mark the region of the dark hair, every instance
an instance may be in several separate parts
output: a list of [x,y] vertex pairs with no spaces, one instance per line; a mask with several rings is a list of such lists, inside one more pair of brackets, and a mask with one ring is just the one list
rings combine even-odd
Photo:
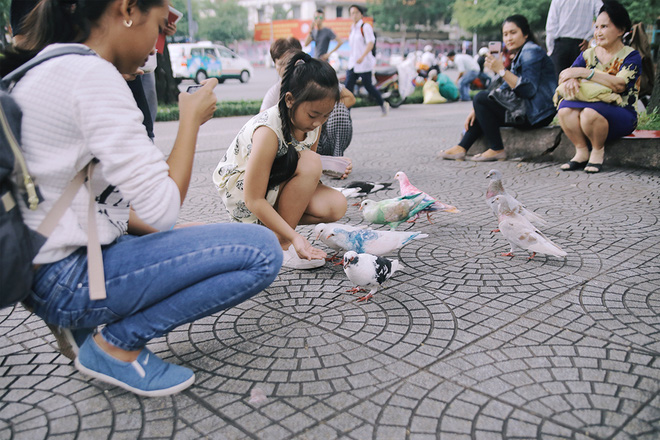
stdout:
[[325,15],[323,9],[320,9],[320,8],[316,10],[316,12],[321,14]]
[[[27,50],[40,50],[51,43],[77,43],[85,41],[89,36],[92,26],[103,16],[108,6],[115,0],[42,0],[23,21],[22,32],[25,37],[25,42],[21,45]],[[145,13],[153,7],[163,5],[165,0],[134,0],[136,8]]]
[[602,13],[606,13],[611,21],[617,29],[621,30],[625,33],[630,32],[632,25],[631,20],[626,9],[622,4],[615,0],[605,0],[599,12],[599,16]]
[[[271,188],[289,179],[296,170],[298,159],[298,153],[292,144],[292,136],[293,128],[291,119],[300,103],[319,100],[330,97],[338,102],[340,95],[338,81],[335,70],[325,61],[313,58],[305,52],[299,51],[291,56],[281,81],[280,94],[278,105],[284,139],[288,146],[288,150],[286,154],[275,159],[269,177],[268,187]],[[294,102],[289,110],[285,97],[288,92],[294,97]]]
[[279,38],[271,45],[270,50],[270,54],[273,61],[280,58],[287,52],[291,50],[302,50],[302,46],[299,40],[293,36],[288,38]]
[[22,26],[24,19],[38,4],[38,0],[12,0],[10,8],[10,22],[13,36],[20,35],[22,32]]
[[366,11],[361,5],[353,4],[348,7],[349,11],[350,11],[351,8],[356,8],[363,16],[366,15]]
[[531,41],[539,46],[539,43],[536,37],[530,27],[528,20],[524,16],[519,14],[515,14],[506,18],[502,24],[509,22],[514,24],[521,29],[523,35],[527,36],[527,41]]
[[453,51],[450,51],[447,55],[447,57],[451,57],[456,55],[456,52],[452,50]]

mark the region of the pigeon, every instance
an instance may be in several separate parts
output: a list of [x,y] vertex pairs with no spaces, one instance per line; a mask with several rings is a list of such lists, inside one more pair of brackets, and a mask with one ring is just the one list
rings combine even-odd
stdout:
[[514,249],[523,249],[532,253],[529,259],[532,259],[538,253],[556,256],[557,257],[563,257],[568,254],[551,241],[542,233],[525,217],[515,211],[509,204],[508,198],[502,195],[498,195],[494,197],[494,202],[497,204],[500,221],[499,228],[502,234],[509,242],[511,246],[510,252],[500,254],[503,256],[513,256]]
[[358,253],[367,253],[379,256],[390,253],[402,247],[415,239],[420,239],[428,237],[428,235],[417,232],[380,231],[372,229],[361,229],[354,227],[337,223],[320,224],[315,227],[315,232],[318,232],[317,238],[331,248],[337,250],[341,249],[345,251],[354,251]]
[[[422,193],[425,196],[424,201],[431,201],[434,203],[423,210],[426,212],[429,223],[431,223],[430,216],[430,212],[439,211],[454,213],[460,212],[456,207],[443,203],[426,193],[420,190],[410,183],[409,179],[403,171],[400,171],[395,174],[394,178],[399,181],[401,196],[416,194]],[[413,220],[418,218],[419,214],[417,214]]]
[[389,189],[393,183],[385,182],[387,183],[380,183],[361,181],[357,181],[351,183],[344,187],[338,188],[333,188],[339,191],[347,198],[354,198],[365,197],[378,191],[385,190]]
[[365,220],[371,223],[382,224],[388,224],[393,231],[399,225],[434,203],[431,201],[424,201],[425,196],[421,193],[413,195],[401,196],[397,198],[389,199],[385,199],[377,202],[372,200],[366,199],[361,203],[360,208],[363,212],[363,216]]
[[343,260],[343,265],[344,271],[351,282],[358,286],[348,291],[356,292],[364,289],[359,288],[362,286],[368,287],[370,290],[367,295],[359,298],[357,302],[366,301],[372,298],[382,283],[391,277],[399,268],[399,260],[390,260],[384,257],[372,255],[367,253],[359,253],[352,251],[344,253]]
[[335,261],[339,252],[347,250],[347,249],[341,246],[334,240],[328,238],[333,230],[340,230],[348,233],[357,230],[366,228],[366,226],[351,226],[346,224],[336,223],[320,223],[315,226],[314,230],[315,238],[320,240],[330,248],[336,251],[334,255],[328,258],[327,261]]
[[[500,195],[506,197],[509,207],[517,213],[521,215],[535,225],[542,226],[548,224],[545,220],[533,212],[529,210],[506,191],[503,186],[502,181],[502,173],[498,170],[494,169],[489,171],[486,177],[491,179],[486,195],[486,203],[492,210],[499,222],[501,221],[498,211],[498,206],[494,202],[495,196]],[[496,229],[492,232],[498,232]]]

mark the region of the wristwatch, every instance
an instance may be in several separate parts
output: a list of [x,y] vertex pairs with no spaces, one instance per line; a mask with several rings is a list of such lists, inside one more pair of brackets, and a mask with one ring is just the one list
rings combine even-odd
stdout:
[[506,68],[505,70],[504,68],[499,71],[498,70],[498,75],[503,78],[506,72]]

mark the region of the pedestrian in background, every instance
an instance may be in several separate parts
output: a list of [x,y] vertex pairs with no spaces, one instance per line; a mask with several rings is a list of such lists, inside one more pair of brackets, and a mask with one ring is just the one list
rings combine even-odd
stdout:
[[588,40],[592,37],[594,20],[603,4],[602,0],[552,0],[549,10],[546,25],[546,42],[547,50],[555,67],[558,76],[562,70],[570,67],[579,54],[588,48],[589,44]]
[[349,36],[350,52],[348,67],[345,84],[348,90],[353,94],[356,80],[361,77],[362,84],[372,98],[376,100],[381,109],[383,117],[387,115],[389,111],[389,104],[383,100],[382,96],[372,83],[372,73],[376,63],[376,59],[372,52],[376,40],[372,25],[363,21],[364,13],[362,7],[352,4],[349,8],[349,13],[353,23]]
[[[315,43],[315,48],[314,57],[327,61],[332,53],[338,50],[344,42],[344,40],[337,36],[330,28],[324,27],[324,21],[325,17],[322,9],[317,9],[314,15],[314,19],[311,26],[311,30],[305,41],[304,46],[308,46],[313,40]],[[332,50],[328,51],[330,42],[334,40],[336,41],[336,45]]]
[[459,73],[456,82],[459,88],[460,98],[461,101],[470,101],[470,84],[480,75],[480,67],[476,60],[470,55],[461,53],[457,54],[453,51],[450,51],[447,55],[448,59],[452,61],[456,66]]

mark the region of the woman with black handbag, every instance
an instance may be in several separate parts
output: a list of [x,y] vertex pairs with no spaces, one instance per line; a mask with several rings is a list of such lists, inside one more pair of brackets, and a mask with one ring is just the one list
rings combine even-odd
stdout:
[[486,55],[485,66],[497,73],[503,80],[502,87],[489,91],[483,91],[476,95],[473,101],[473,109],[466,119],[464,136],[458,145],[439,153],[438,157],[450,160],[464,160],[467,151],[478,138],[485,135],[490,149],[471,158],[475,161],[486,161],[505,160],[506,156],[500,132],[501,126],[515,126],[522,129],[531,129],[546,126],[554,119],[555,110],[552,100],[557,81],[552,62],[543,49],[539,46],[526,18],[521,15],[512,15],[505,20],[502,27],[504,43],[512,59],[510,70],[505,69],[501,56]]

